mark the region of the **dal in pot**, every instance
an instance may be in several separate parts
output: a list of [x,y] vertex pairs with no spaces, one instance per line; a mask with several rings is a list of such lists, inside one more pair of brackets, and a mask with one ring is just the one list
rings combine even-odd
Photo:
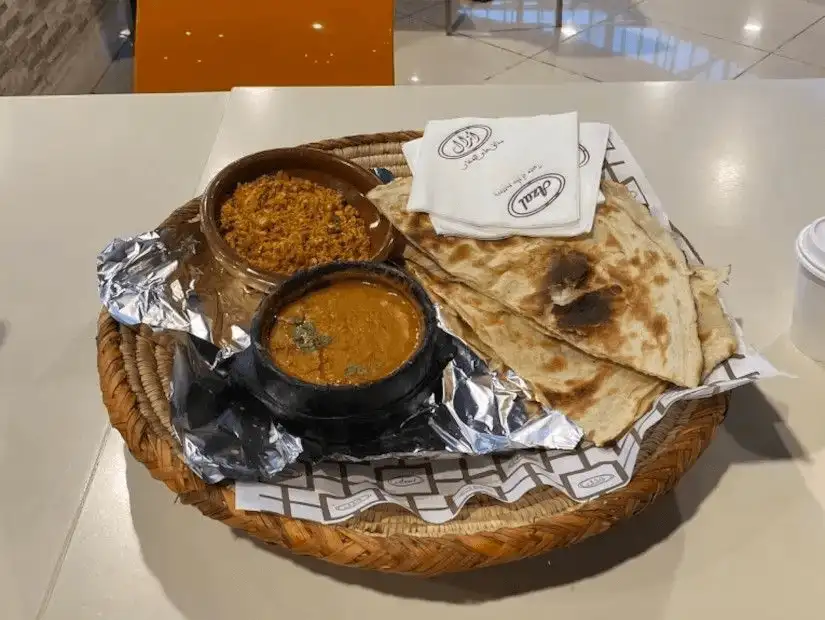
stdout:
[[287,305],[280,311],[269,337],[269,352],[276,365],[289,375],[311,384],[347,386],[370,383],[389,376],[401,367],[419,347],[423,332],[423,314],[407,294],[378,282],[351,278],[334,282],[323,288],[313,290]]

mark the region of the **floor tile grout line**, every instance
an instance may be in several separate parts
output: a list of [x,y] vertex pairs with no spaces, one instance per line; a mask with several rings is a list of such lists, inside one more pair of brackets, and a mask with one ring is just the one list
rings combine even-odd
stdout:
[[773,54],[769,52],[762,57],[757,60],[751,64],[731,79],[731,81],[737,80],[749,71],[764,61]]
[[[125,42],[124,40],[113,55],[112,59],[109,64],[99,77],[95,84],[89,92],[89,94],[94,94],[95,90],[103,79],[119,54]],[[110,7],[105,3],[104,3],[93,18],[93,20],[97,20],[102,26],[104,22],[103,16],[105,12]],[[115,5],[112,10],[117,11],[120,7],[117,5],[124,5],[123,0],[116,0]]]
[[466,40],[471,41],[485,45],[514,56],[519,60],[512,65],[509,66],[500,72],[483,79],[483,81],[500,74],[514,67],[519,65],[524,61],[531,58],[517,52],[488,43],[481,39],[467,35],[466,33],[459,33],[457,32],[450,36],[455,38],[459,37]]
[[[758,65],[772,57],[793,63],[798,63],[814,69],[825,70],[825,66],[820,65],[790,57],[785,56],[776,52],[772,52],[761,58],[752,64],[746,69],[730,80],[736,80],[744,76],[749,71]],[[822,78],[811,77],[793,78],[774,77],[764,79],[820,79]]]
[[[695,33],[731,44],[750,49],[771,54],[775,52],[778,48],[773,49],[768,49],[733,40],[722,36],[706,32],[704,30],[690,26],[687,26],[668,19],[660,19],[656,22],[673,26]],[[806,30],[825,17],[823,16],[804,30]],[[779,45],[785,45],[788,41]],[[637,27],[644,27],[642,24]],[[801,32],[793,37],[794,39]]]
[[[772,51],[756,47],[715,35],[706,33],[698,29],[690,27],[669,20],[661,19],[656,21],[658,23],[665,24],[689,31],[700,35],[736,46],[759,52],[766,55],[754,62],[744,71],[730,80],[735,80],[745,72],[766,58],[771,55],[780,55],[776,50]],[[563,42],[571,41],[596,26],[603,25],[610,19],[607,19],[590,26],[565,39]],[[558,68],[570,71],[569,69],[551,63],[536,59],[535,57],[549,50],[549,47],[538,52],[532,56],[530,58]],[[650,26],[647,24],[622,24],[628,27],[632,27],[643,28]],[[640,5],[648,1],[646,0],[641,0],[632,6],[634,7]],[[808,27],[809,28],[825,18],[824,16]],[[585,74],[579,74],[592,79]]]
[[[465,33],[460,33],[456,32],[455,34],[476,40],[490,46],[522,56],[528,59],[536,60],[535,57],[551,49],[552,45],[544,47],[538,51],[530,55],[515,51],[477,37],[473,37]],[[610,20],[610,16],[606,16],[605,18],[594,23],[589,24],[581,30],[567,37],[561,38],[553,44],[559,45],[578,37],[596,26],[604,24]],[[522,32],[542,30],[544,29],[538,26],[533,27],[517,28],[503,30],[494,32],[497,34],[504,35],[510,32]],[[551,63],[538,60],[536,61],[598,82],[602,81],[585,74],[572,71]],[[629,5],[627,9],[634,8],[645,3],[648,0],[637,0]],[[422,17],[418,20],[414,20],[433,26],[440,27],[439,24],[429,21]],[[509,68],[485,79],[485,81],[508,70]]]
[[[549,50],[551,46],[544,47],[530,56],[495,44],[478,37],[473,37],[466,33],[457,32],[452,36],[460,36],[521,57],[523,60],[495,74],[485,77],[482,83],[500,75],[522,64],[527,60],[533,60],[540,63],[587,79],[599,83],[603,81],[588,75],[561,67],[549,62],[537,60],[537,56]],[[609,20],[609,16],[604,19],[592,24],[574,34],[559,40],[560,44],[577,37],[595,26],[602,24]],[[509,32],[522,32],[540,30],[540,27],[526,27],[499,31],[498,34],[505,34]],[[422,16],[412,20],[413,21],[440,28],[439,24],[428,20]],[[645,2],[647,0],[638,0],[627,8],[632,8]],[[413,15],[429,9],[425,8]],[[405,20],[413,16],[406,16]]]
[[127,39],[122,39],[120,44],[117,49],[114,53],[112,58],[109,64],[99,78],[89,93],[93,95],[98,88],[108,72],[113,66],[117,61],[120,54],[123,50],[125,45],[129,43],[128,37]]
[[538,63],[544,66],[551,67],[560,71],[588,79],[589,81],[601,82],[603,81],[580,72],[571,70],[551,63],[538,60],[534,57],[548,50],[545,49],[530,57],[525,57],[519,62],[501,71],[487,77],[482,82],[486,82],[494,78],[504,74],[511,70],[521,66],[530,61]]
[[399,14],[394,15],[394,20],[398,18],[403,19],[409,19],[409,18],[429,10],[435,6],[440,6],[440,4],[434,4],[430,6],[424,6],[416,9],[409,13],[402,15],[397,15]]
[[[671,20],[663,19],[658,19],[657,23],[673,26],[687,31],[730,44],[764,53],[771,53],[771,50],[761,48],[736,41],[717,35],[708,33],[696,28],[687,26]],[[640,28],[649,27],[649,25],[644,25],[640,24],[635,26]],[[626,26],[633,26],[629,24]]]
[[[780,46],[772,50],[745,43],[707,32],[701,29],[685,25],[669,19],[659,19],[655,22],[672,26],[705,36],[714,39],[738,46],[770,54],[776,53],[781,46],[786,44],[812,27],[825,18],[825,15],[817,19],[803,30],[787,41],[783,42]],[[611,19],[607,19],[592,25],[565,40],[566,41],[578,36],[596,25],[603,25]],[[629,23],[625,24],[618,24],[627,27],[636,27],[641,28],[650,27],[650,24],[636,24]],[[650,0],[640,0],[628,8],[634,8],[646,4]],[[645,19],[652,19],[645,15]]]
[[486,82],[507,72],[515,68],[520,66],[526,62],[530,61],[531,59],[527,57],[522,57],[522,60],[513,65],[510,66],[498,72],[486,77],[482,82]]
[[732,80],[737,80],[743,76],[749,71],[772,56],[776,56],[783,59],[802,63],[812,67],[823,69],[825,67],[812,63],[785,56],[780,53],[780,49],[812,28],[817,24],[825,20],[825,15],[823,15],[805,28],[789,39],[778,46],[777,46],[775,50],[769,52],[763,57],[758,60],[734,77]]
[[[825,19],[825,14],[816,19],[801,31],[772,50],[761,48],[736,41],[732,41],[724,37],[704,32],[698,29],[682,25],[676,22],[665,19],[659,21],[673,25],[717,39],[738,45],[773,54],[777,52],[779,48],[791,41],[824,19]],[[636,0],[629,8],[635,8],[650,1],[651,0]]]
[[[457,35],[465,37],[494,48],[514,54],[526,60],[533,57],[520,52],[509,49],[488,41],[482,38],[470,36],[466,33],[455,33],[453,36]],[[534,29],[526,28],[528,29],[519,29],[518,32],[523,32],[533,30],[538,30],[538,28]],[[544,51],[550,48],[545,48],[540,51]],[[509,31],[503,31],[500,33],[505,33]]]
[[572,74],[580,76],[599,83],[604,82],[601,79],[595,78],[585,73],[578,71],[574,71],[570,69],[550,62],[546,62],[535,57],[543,53],[548,50],[542,50],[542,51],[529,58],[529,60],[543,64]]
[[[439,29],[443,29],[443,25],[435,21],[431,21],[422,15],[426,11],[430,10],[433,6],[429,6],[418,9],[410,14],[402,16],[396,16],[403,20],[408,20],[432,26]],[[487,41],[482,38],[474,37],[464,32],[455,32],[453,36],[458,35],[478,41],[490,46],[530,59],[550,49],[551,46],[544,47],[539,51],[529,55],[506,48]],[[587,25],[585,28],[556,42],[560,44],[577,37],[595,26],[603,24],[611,19],[606,15],[604,19]],[[522,28],[520,27],[495,31],[489,34],[498,34],[505,35],[510,32],[522,32],[544,30],[541,26],[526,26]],[[625,8],[628,10],[644,4],[648,0],[634,0]],[[583,74],[577,74],[586,77],[590,77]],[[554,66],[550,63],[542,63]]]
[[[528,59],[571,73],[602,84],[603,80],[595,78],[584,73],[566,68],[550,62],[546,62],[537,58],[540,55],[549,50],[551,48],[546,48],[529,57]],[[559,44],[569,41],[588,31],[591,28],[605,22],[600,22],[596,24],[593,24],[560,42]],[[640,2],[644,2],[646,0],[640,0]]]
[[86,503],[92,484],[94,480],[112,429],[107,420],[105,429],[89,475],[84,485],[79,505],[74,514],[58,558],[53,570],[36,616],[34,620],[41,620],[46,612],[50,603],[67,555],[78,524]]
[[[804,33],[811,29],[819,23],[825,20],[825,15],[824,15],[818,19],[804,29],[799,32],[781,44],[772,52],[785,58],[779,53],[779,50],[786,45],[800,37]],[[785,57],[793,60],[797,60],[789,57]],[[812,63],[806,63],[809,64],[814,64]]]
[[[452,36],[460,36],[477,41],[484,44],[522,57],[526,59],[532,59],[537,55],[549,50],[551,46],[544,47],[537,52],[530,55],[503,47],[479,37],[474,37],[467,33],[463,32],[455,32]],[[489,34],[496,34],[505,35],[512,32],[526,32],[543,30],[543,28],[536,26],[530,27],[529,26],[522,28],[517,28],[495,31]],[[603,23],[609,19],[607,17],[603,20],[589,25],[582,30],[564,38],[558,41],[559,44],[567,41],[577,36],[595,26]],[[420,20],[413,20],[424,24],[440,28],[439,24],[429,21],[424,18],[420,18]],[[646,0],[639,0],[640,3]]]
[[[746,72],[770,56],[776,53],[768,50],[747,45],[737,41],[732,41],[723,37],[706,33],[694,28],[689,27],[669,20],[661,20],[656,22],[675,27],[736,46],[745,48],[766,54],[751,64],[743,71],[729,80],[732,81],[737,79]],[[561,43],[567,42],[579,37],[591,29],[596,26],[603,25],[610,20],[608,19],[593,24],[560,42]],[[547,48],[538,52],[529,58],[571,73],[570,69],[548,62],[535,58],[551,48]],[[622,24],[628,27],[634,27],[643,28],[648,26],[648,24],[629,24]],[[599,82],[603,82],[584,73],[572,72],[587,78]],[[640,0],[628,8],[634,8],[647,2],[647,0]],[[808,28],[812,27],[815,24],[811,24]],[[825,17],[818,19],[816,23]]]
[[803,60],[782,54],[777,51],[770,53],[771,56],[775,56],[784,60],[795,62],[811,67],[819,69],[825,69],[825,65],[821,65],[810,61]]
[[572,75],[576,75],[580,77],[585,77],[588,79],[592,79],[585,75],[546,63],[534,60],[532,57],[524,57],[521,61],[503,70],[489,76],[482,81],[485,83],[494,78],[502,75],[529,62],[536,62],[541,65],[559,70]]

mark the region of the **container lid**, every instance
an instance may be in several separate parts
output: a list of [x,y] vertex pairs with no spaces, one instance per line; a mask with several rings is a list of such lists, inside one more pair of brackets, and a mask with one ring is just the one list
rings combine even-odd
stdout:
[[825,217],[822,217],[812,223],[801,232],[797,243],[797,247],[800,260],[805,266],[810,271],[821,278],[825,278]]

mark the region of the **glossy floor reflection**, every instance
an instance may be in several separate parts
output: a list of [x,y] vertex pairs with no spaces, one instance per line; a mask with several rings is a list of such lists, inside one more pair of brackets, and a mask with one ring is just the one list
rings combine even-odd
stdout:
[[[560,29],[555,27],[555,0],[493,0],[487,3],[465,2],[458,6],[456,36],[445,37],[446,17],[442,2],[435,0],[405,0],[396,3],[396,83],[464,83],[477,80],[479,75],[495,83],[548,83],[587,79],[599,81],[726,80],[742,77],[771,78],[825,77],[825,39],[815,36],[824,27],[825,3],[815,0],[732,0],[722,3],[705,0],[566,0]],[[469,46],[462,38],[497,49],[493,54],[478,45]],[[434,58],[452,57],[452,63],[434,63]]]
[[[396,84],[471,84],[488,82],[502,84],[537,84],[587,80],[610,81],[712,80],[825,77],[825,0],[579,0],[565,0],[561,29],[555,28],[555,0],[492,0],[488,2],[456,1],[452,20],[456,25],[454,36],[445,35],[447,19],[444,0],[395,0],[394,64]],[[132,92],[133,50],[124,46],[94,92]]]

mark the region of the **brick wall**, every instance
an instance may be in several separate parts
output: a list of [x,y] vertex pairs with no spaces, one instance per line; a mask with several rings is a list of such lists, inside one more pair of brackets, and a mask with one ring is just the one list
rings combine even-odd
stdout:
[[[71,64],[72,57],[90,35],[90,26],[97,28],[105,10],[121,0],[0,0],[0,95],[59,94],[61,82],[65,82],[66,75],[74,69]],[[72,90],[85,89],[83,80],[73,80],[77,86]],[[86,73],[94,70],[87,62]]]

